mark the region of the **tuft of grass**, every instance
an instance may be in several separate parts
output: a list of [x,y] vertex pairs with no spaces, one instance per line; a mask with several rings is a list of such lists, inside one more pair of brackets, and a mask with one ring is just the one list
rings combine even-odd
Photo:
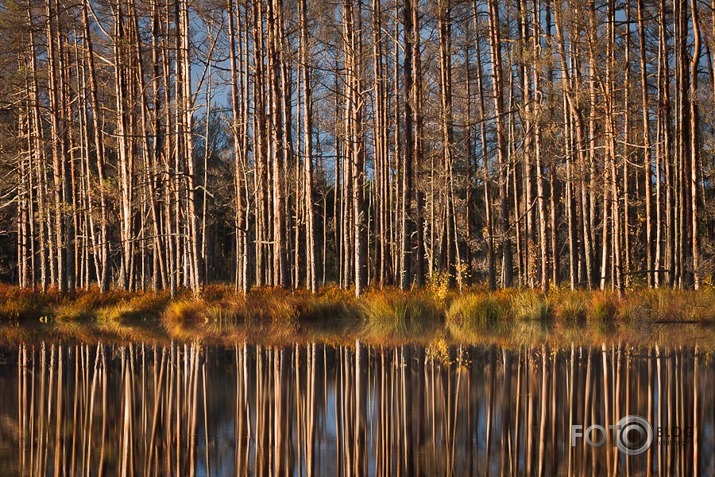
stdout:
[[408,338],[412,336],[416,336],[434,328],[440,323],[440,308],[432,294],[425,292],[416,292],[408,293],[396,291],[382,291],[367,294],[361,301],[360,305],[361,313],[365,320],[364,333],[370,337],[380,339]]
[[261,320],[269,320],[281,322],[294,322],[298,317],[301,298],[289,290],[285,290],[278,288],[267,288],[254,291],[246,297],[246,305],[243,311],[244,316],[250,321]]
[[338,320],[359,320],[360,316],[359,307],[353,294],[346,296],[348,294],[338,295],[332,293],[319,294],[309,301],[307,305],[300,313],[300,320],[311,322],[330,322]]
[[124,300],[130,300],[134,297],[133,293],[119,290],[115,290],[104,293],[100,293],[98,289],[90,288],[90,289],[78,291],[74,297],[65,297],[56,305],[52,307],[52,313],[56,320],[61,321],[89,321],[96,317],[97,311],[102,308],[108,308],[113,306]]
[[552,314],[552,307],[548,298],[544,295],[536,291],[520,291],[515,294],[511,300],[511,307],[513,315],[516,319],[535,321],[545,321],[551,318]]
[[568,326],[575,325],[583,325],[586,321],[588,305],[587,301],[588,298],[586,292],[578,291],[564,290],[556,292],[552,299],[554,306],[554,316]]
[[279,322],[295,322],[300,315],[299,306],[295,297],[291,297],[290,299],[278,300],[273,301],[270,307],[267,314],[271,320]]
[[711,323],[715,323],[715,288],[707,288],[703,290],[687,292],[693,300],[689,300],[692,305],[691,319]]
[[61,321],[88,321],[93,318],[97,307],[97,299],[88,294],[83,294],[75,300],[63,300],[60,304],[53,308],[53,314],[56,320]]
[[613,324],[617,316],[619,308],[619,301],[615,293],[597,291],[590,294],[590,302],[587,309],[587,320],[596,324],[601,324],[605,325],[609,324]]
[[196,300],[182,299],[180,300],[170,302],[162,314],[162,318],[164,321],[185,323],[188,322],[194,322],[205,321],[207,307],[205,302],[201,300]]
[[202,289],[201,296],[202,299],[207,302],[214,302],[221,301],[232,298],[237,293],[234,287],[228,285],[214,284],[210,284],[212,285],[207,285]]
[[237,316],[235,306],[221,302],[214,304],[207,304],[204,311],[203,315],[205,323],[221,323],[219,324],[234,323],[237,321]]
[[254,324],[266,322],[291,323],[301,321],[316,321],[357,316],[357,306],[355,300],[348,291],[329,286],[314,295],[306,290],[286,290],[279,288],[261,288],[252,290],[246,296],[227,287],[212,286],[205,289],[200,300],[189,298],[170,304],[163,316],[164,322],[181,321],[201,321],[225,324]]
[[96,318],[101,321],[123,322],[152,320],[159,319],[170,300],[169,294],[165,292],[137,292],[129,298],[124,298],[117,303],[99,308],[96,312]]
[[638,322],[645,322],[650,321],[657,316],[659,306],[653,302],[651,294],[645,290],[632,296],[628,295],[621,299],[617,306],[617,319],[627,324]]
[[0,285],[0,319],[17,321],[24,320],[36,320],[44,316],[51,314],[51,305],[60,299],[59,293],[54,290],[50,290],[47,294],[36,293],[31,290],[7,285]]
[[471,330],[484,330],[494,326],[498,321],[503,320],[510,315],[510,304],[508,298],[502,293],[472,293],[460,296],[454,299],[447,311],[446,316],[447,323],[463,328]]

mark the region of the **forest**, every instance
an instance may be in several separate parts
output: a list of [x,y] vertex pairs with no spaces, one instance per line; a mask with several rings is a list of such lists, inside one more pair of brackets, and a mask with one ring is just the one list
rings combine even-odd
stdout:
[[209,283],[231,283],[238,291],[267,286],[313,290],[331,283],[360,295],[368,288],[394,287],[406,290],[441,282],[450,287],[611,289],[622,292],[632,286],[699,289],[713,283],[714,263],[715,31],[715,3],[697,0],[117,0],[3,0],[0,13],[0,280],[31,290],[69,292],[82,288],[200,292]]

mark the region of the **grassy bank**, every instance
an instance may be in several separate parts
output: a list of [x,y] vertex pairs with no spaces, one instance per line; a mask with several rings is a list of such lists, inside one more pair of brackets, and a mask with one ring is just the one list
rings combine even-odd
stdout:
[[0,320],[6,340],[46,332],[83,339],[95,339],[97,335],[125,339],[175,339],[190,340],[269,339],[279,343],[299,339],[330,341],[358,338],[377,343],[443,340],[464,343],[492,342],[523,343],[558,341],[597,342],[605,338],[623,340],[665,339],[663,332],[672,333],[674,337],[710,335],[715,325],[715,291],[633,290],[620,299],[615,293],[556,290],[546,296],[536,291],[511,289],[494,292],[472,289],[460,293],[438,287],[408,292],[392,289],[370,290],[358,301],[350,290],[328,287],[313,295],[303,290],[255,289],[245,296],[226,286],[208,286],[198,299],[184,292],[172,299],[166,292],[134,292],[112,291],[103,295],[96,290],[82,290],[71,296],[63,296],[53,290],[43,295],[3,285],[0,289]]

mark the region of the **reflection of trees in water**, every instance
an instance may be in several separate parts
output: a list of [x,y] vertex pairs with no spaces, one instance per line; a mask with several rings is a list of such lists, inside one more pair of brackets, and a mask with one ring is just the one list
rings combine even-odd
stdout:
[[[0,373],[3,388],[16,387],[0,404],[3,437],[0,450],[6,470],[22,475],[315,475],[679,475],[707,475],[715,464],[712,453],[698,453],[700,447],[712,449],[714,406],[703,391],[714,387],[715,367],[692,350],[663,348],[637,349],[623,347],[579,348],[557,352],[542,348],[370,347],[358,343],[352,347],[311,345],[278,348],[244,345],[229,349],[192,345],[154,346],[20,345],[16,372]],[[655,427],[696,427],[695,438],[688,446],[652,446],[645,454],[627,458],[616,449],[611,435],[603,448],[588,447],[582,438],[571,448],[570,424],[609,426],[628,414],[645,416]],[[6,455],[8,442],[16,451]]]

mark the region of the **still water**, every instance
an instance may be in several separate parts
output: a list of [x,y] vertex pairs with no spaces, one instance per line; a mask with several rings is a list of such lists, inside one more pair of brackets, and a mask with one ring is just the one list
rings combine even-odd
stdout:
[[[555,351],[544,348],[456,347],[438,343],[432,346],[374,347],[356,343],[351,346],[307,345],[268,347],[240,344],[234,347],[189,345],[97,345],[40,343],[3,350],[0,354],[0,461],[1,475],[143,476],[326,475],[544,475],[715,475],[715,366],[709,354],[683,348],[577,347]],[[622,421],[629,414],[646,420]],[[607,429],[620,421],[620,428]]]

